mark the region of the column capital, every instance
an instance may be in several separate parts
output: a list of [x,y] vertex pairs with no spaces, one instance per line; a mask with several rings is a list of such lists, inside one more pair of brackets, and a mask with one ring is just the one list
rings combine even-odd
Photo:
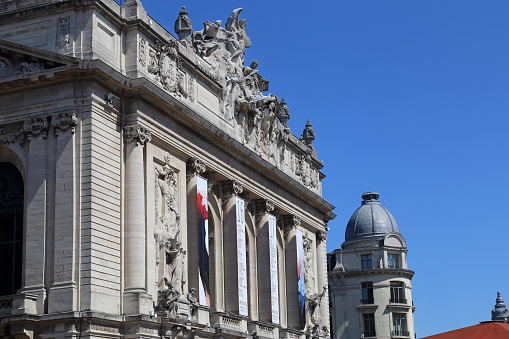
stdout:
[[243,185],[239,181],[233,180],[225,180],[227,181],[222,181],[222,189],[223,197],[228,198],[232,196],[237,196],[243,192]]
[[325,242],[327,239],[327,232],[323,230],[321,230],[316,232],[316,236],[317,240],[319,240],[321,242]]
[[24,119],[24,122],[23,127],[24,131],[28,133],[28,140],[31,140],[32,137],[36,137],[41,134],[44,139],[46,138],[47,134],[48,125],[48,121],[47,116],[37,116],[39,117],[35,117]]
[[204,161],[200,159],[195,157],[192,157],[188,159],[186,164],[187,172],[194,174],[201,175],[206,171],[206,165]]
[[144,144],[150,142],[152,138],[150,130],[138,124],[137,125],[133,125],[127,126],[124,127],[124,138],[127,143],[134,142],[137,144],[146,145]]
[[75,127],[77,124],[77,111],[73,110],[52,114],[51,124],[55,127],[55,135],[57,135],[61,132],[65,132],[70,129],[72,134],[76,133],[75,132]]
[[271,201],[266,199],[259,199],[255,200],[255,208],[256,214],[262,214],[269,213],[274,211],[274,202]]
[[301,224],[301,220],[298,216],[294,215],[283,215],[282,218],[283,227],[286,229],[290,229],[299,227]]

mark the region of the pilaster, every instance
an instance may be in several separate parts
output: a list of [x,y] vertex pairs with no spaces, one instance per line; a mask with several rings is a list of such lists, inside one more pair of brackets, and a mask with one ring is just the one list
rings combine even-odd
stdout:
[[78,294],[78,289],[75,275],[76,271],[76,250],[78,239],[76,238],[78,234],[75,215],[76,207],[75,189],[76,185],[75,142],[75,127],[77,123],[77,111],[68,111],[52,115],[51,122],[55,129],[56,141],[55,191],[55,207],[54,258],[53,283],[50,289],[50,295],[47,312],[51,313],[77,310]]
[[23,127],[27,134],[28,144],[28,159],[26,189],[26,229],[24,230],[25,238],[25,249],[24,261],[25,259],[24,286],[22,292],[37,296],[36,308],[38,313],[43,313],[45,309],[47,290],[45,284],[45,270],[46,260],[47,208],[46,204],[47,194],[47,165],[46,138],[48,126],[47,116],[42,116],[25,119]]
[[300,217],[293,215],[285,215],[283,218],[283,224],[285,237],[284,238],[286,249],[285,257],[286,273],[286,302],[287,326],[299,329],[300,327],[299,309],[298,288],[297,248],[296,232],[301,223]]

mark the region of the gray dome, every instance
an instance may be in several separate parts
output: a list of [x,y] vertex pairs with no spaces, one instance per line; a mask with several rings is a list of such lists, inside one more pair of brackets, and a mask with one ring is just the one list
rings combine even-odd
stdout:
[[353,240],[371,237],[381,236],[393,232],[399,233],[399,228],[397,223],[391,213],[380,204],[379,198],[379,194],[375,192],[367,192],[362,195],[363,200],[361,206],[354,212],[347,225],[345,236],[345,241]]

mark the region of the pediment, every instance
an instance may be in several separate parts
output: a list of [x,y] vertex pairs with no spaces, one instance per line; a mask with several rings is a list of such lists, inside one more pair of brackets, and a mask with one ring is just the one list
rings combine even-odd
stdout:
[[71,57],[63,56],[59,54],[23,45],[0,39],[0,78],[3,78],[18,75],[30,74],[53,69],[60,68],[67,66],[74,66],[79,64],[79,59]]

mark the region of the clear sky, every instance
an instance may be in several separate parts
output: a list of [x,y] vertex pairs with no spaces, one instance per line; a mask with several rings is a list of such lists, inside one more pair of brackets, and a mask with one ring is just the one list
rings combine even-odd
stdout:
[[337,219],[331,221],[327,247],[329,251],[340,247],[348,219],[360,204],[362,193],[371,190],[379,192],[382,204],[394,215],[407,242],[409,268],[416,272],[412,281],[416,335],[421,337],[472,325],[490,319],[498,290],[509,303],[509,208],[505,193],[509,187],[508,171],[509,85],[509,1],[432,0],[420,1],[395,0],[279,1],[183,1],[141,0],[146,11],[173,34],[173,26],[182,5],[186,5],[194,30],[202,30],[204,21],[226,20],[233,9],[243,7],[241,18],[247,19],[247,33],[253,44],[246,52],[246,64],[258,59],[260,72],[270,83],[269,92],[285,99],[292,115],[289,124],[294,134],[300,136],[307,120],[312,123],[316,136],[314,145],[324,165],[323,197],[336,206]]

